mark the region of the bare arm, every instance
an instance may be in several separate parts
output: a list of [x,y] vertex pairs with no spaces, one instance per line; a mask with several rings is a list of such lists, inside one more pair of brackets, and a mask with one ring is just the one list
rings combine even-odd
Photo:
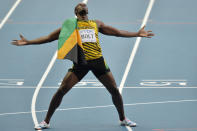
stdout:
[[145,37],[150,38],[155,35],[152,33],[151,32],[153,31],[146,31],[144,30],[145,26],[142,28],[137,32],[132,32],[121,30],[119,30],[113,27],[106,25],[102,22],[98,20],[96,20],[97,25],[100,33],[107,35],[115,36],[120,37]]
[[13,40],[12,43],[14,45],[20,46],[27,45],[34,45],[47,43],[58,39],[61,29],[60,27],[59,29],[58,29],[46,36],[42,37],[32,40],[28,40],[21,35],[20,36],[21,39],[19,40]]

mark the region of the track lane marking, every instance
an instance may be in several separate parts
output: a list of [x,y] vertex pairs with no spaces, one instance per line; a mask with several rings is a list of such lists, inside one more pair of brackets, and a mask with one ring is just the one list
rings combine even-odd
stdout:
[[[151,87],[153,86],[147,87],[139,87],[135,86],[137,87],[124,87],[124,89],[197,89],[197,87],[162,87],[164,86],[160,87],[155,87],[157,86]],[[34,89],[37,87],[33,86],[21,86],[23,87],[19,86],[0,86],[0,89]],[[93,87],[89,86],[86,86],[82,87],[73,87],[73,89],[106,89],[105,87],[101,86],[98,87],[94,86]],[[59,86],[42,86],[42,89],[55,89],[59,88]]]
[[[123,88],[129,72],[131,67],[133,63],[134,58],[136,54],[138,48],[141,40],[142,39],[141,37],[137,37],[137,38],[132,51],[130,55],[130,57],[127,65],[122,79],[120,85],[119,91],[122,93]],[[145,25],[146,25],[150,14],[155,1],[156,0],[150,0],[149,4],[147,9],[142,23],[140,28],[141,28]]]
[[[122,79],[120,84],[119,91],[122,95],[122,91],[127,77],[130,69],[132,65],[135,55],[139,46],[140,40],[141,42],[141,37],[137,37],[137,38],[132,51],[127,65]],[[151,11],[154,4],[155,0],[150,0],[149,3],[149,4],[146,11],[145,15],[140,28],[141,28],[146,25]],[[126,127],[128,131],[132,131],[132,128],[128,126],[126,126]]]
[[[197,102],[197,99],[187,99],[189,100],[184,99],[182,100],[171,100],[165,101],[149,102],[142,102],[138,103],[124,104],[124,106],[131,106],[146,105],[161,104],[179,103],[193,102]],[[104,105],[102,106],[95,106],[81,107],[65,108],[61,109],[57,109],[57,111],[64,111],[75,110],[90,109],[105,108],[114,107],[114,105]],[[5,113],[1,113],[0,116],[16,115],[29,114],[31,114],[31,111],[27,112],[21,112]],[[41,113],[49,111],[47,110],[40,110],[38,111],[34,111],[37,113]]]
[[[32,117],[33,121],[35,126],[38,126],[38,122],[35,109],[36,101],[39,91],[41,88],[43,84],[46,79],[46,77],[47,77],[55,62],[57,57],[57,49],[53,56],[46,70],[37,86],[33,95],[31,107]],[[83,0],[83,3],[87,4],[88,0]],[[37,131],[41,131],[43,130],[39,130]]]
[[13,6],[12,7],[4,18],[1,22],[0,25],[0,29],[2,29],[2,28],[9,18],[16,8],[20,3],[22,0],[17,0]]

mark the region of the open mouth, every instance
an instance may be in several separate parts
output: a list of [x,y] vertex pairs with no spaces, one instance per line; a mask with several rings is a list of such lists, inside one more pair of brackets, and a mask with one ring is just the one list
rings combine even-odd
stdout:
[[83,9],[79,12],[80,16],[84,16],[88,14],[87,10]]

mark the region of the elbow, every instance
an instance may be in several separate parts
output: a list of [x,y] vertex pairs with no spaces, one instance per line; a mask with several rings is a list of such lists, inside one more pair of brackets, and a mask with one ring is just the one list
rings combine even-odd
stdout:
[[51,37],[49,36],[51,35],[49,35],[45,37],[45,42],[47,43],[52,41]]
[[121,31],[116,31],[115,33],[114,31],[114,36],[118,37],[122,37],[122,35]]
[[48,42],[51,42],[58,39],[56,39],[56,38],[50,35],[49,34],[46,38],[47,43]]

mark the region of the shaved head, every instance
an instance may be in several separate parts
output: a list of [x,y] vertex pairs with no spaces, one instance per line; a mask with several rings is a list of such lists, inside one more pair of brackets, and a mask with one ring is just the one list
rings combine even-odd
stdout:
[[82,3],[77,4],[74,10],[75,15],[76,15],[81,12],[84,12],[81,14],[85,14],[83,13],[88,14],[88,9],[86,4],[81,2]]

